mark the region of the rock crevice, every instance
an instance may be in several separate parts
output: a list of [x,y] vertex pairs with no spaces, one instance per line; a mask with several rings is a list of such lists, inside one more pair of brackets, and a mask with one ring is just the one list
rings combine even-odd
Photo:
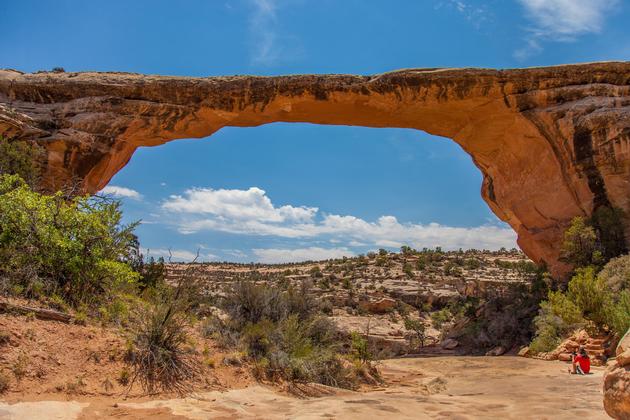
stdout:
[[[562,233],[573,216],[590,214],[600,205],[616,206],[630,215],[630,61],[509,70],[469,69],[407,69],[374,76],[310,75],[267,77],[242,76],[197,78],[154,76],[125,73],[48,73],[26,74],[11,70],[0,70],[0,136],[35,140],[46,148],[44,181],[53,190],[77,178],[86,192],[97,192],[128,162],[137,147],[159,145],[175,139],[207,137],[224,126],[255,126],[275,122],[304,122],[323,124],[410,128],[453,139],[469,154],[484,176],[481,194],[494,213],[516,230],[520,247],[535,261],[545,261],[556,275],[567,271],[559,259],[559,246]],[[630,237],[630,221],[624,220],[626,237]]]

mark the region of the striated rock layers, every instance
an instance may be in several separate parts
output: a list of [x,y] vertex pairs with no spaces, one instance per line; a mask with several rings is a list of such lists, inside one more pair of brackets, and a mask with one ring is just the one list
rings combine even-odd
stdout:
[[[308,75],[269,77],[238,76],[232,77],[187,78],[118,73],[48,73],[26,74],[11,70],[0,71],[0,136],[35,140],[46,147],[45,181],[50,189],[77,179],[86,192],[98,192],[128,161],[137,147],[159,145],[175,139],[205,137],[226,126],[256,126],[277,121],[381,127],[413,128],[453,139],[469,154],[483,174],[482,196],[495,214],[515,229],[521,249],[535,261],[545,261],[557,275],[566,269],[559,260],[559,245],[562,233],[572,216],[589,214],[600,205],[616,206],[630,214],[630,62],[613,62],[511,70],[463,69],[409,69],[372,76],[328,75]],[[625,220],[626,237],[630,239],[630,223]]]

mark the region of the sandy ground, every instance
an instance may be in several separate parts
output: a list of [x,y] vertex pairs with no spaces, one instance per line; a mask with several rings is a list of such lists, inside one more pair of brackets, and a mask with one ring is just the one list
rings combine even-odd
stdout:
[[384,361],[381,368],[387,383],[386,387],[360,392],[322,390],[323,397],[302,399],[280,394],[269,388],[260,385],[224,392],[216,391],[200,393],[193,398],[134,402],[114,398],[72,401],[53,401],[23,402],[12,404],[0,403],[0,419],[91,419],[108,418],[139,419],[143,418],[162,419],[178,418],[187,419],[223,419],[246,418],[275,419],[365,419],[369,416],[379,415],[394,419],[489,419],[570,419],[579,418],[590,419],[607,418],[603,410],[601,386],[603,369],[598,367],[589,376],[576,376],[566,373],[567,365],[561,362],[551,362],[513,357],[446,357],[397,359]]

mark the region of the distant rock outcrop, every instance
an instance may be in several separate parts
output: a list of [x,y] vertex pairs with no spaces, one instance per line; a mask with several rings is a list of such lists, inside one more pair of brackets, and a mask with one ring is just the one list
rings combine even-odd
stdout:
[[[306,75],[271,77],[242,76],[199,78],[169,77],[122,73],[45,73],[27,74],[11,70],[0,71],[0,136],[35,140],[47,148],[45,180],[50,189],[77,179],[88,193],[100,190],[127,163],[138,146],[156,146],[175,139],[205,137],[226,126],[256,126],[277,121],[418,129],[454,140],[466,151],[483,174],[482,196],[496,215],[517,231],[520,248],[536,262],[545,261],[557,275],[568,269],[559,260],[559,239],[572,217],[591,214],[598,206],[615,206],[630,214],[630,62],[612,62],[510,70],[464,69],[409,69],[372,76],[330,75]],[[630,223],[625,219],[626,238],[630,236]]]

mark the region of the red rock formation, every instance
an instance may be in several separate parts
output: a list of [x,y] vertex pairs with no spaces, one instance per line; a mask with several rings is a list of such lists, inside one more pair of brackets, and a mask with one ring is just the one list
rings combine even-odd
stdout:
[[616,352],[616,357],[609,364],[605,373],[603,390],[604,396],[604,407],[607,413],[612,417],[619,420],[630,419],[630,329],[619,343]]
[[[36,140],[48,149],[45,180],[51,189],[76,178],[87,192],[97,192],[127,163],[137,147],[159,145],[175,139],[205,137],[226,126],[255,126],[278,121],[382,127],[414,128],[453,139],[470,155],[483,174],[482,196],[495,214],[515,229],[521,249],[535,261],[545,261],[557,275],[567,269],[559,260],[559,245],[562,233],[572,216],[589,215],[597,206],[610,205],[624,209],[630,215],[630,62],[588,64],[514,70],[457,69],[416,69],[397,71],[374,76],[316,75],[269,77],[242,76],[203,78],[164,77],[121,73],[48,73],[26,74],[10,70],[0,71],[0,135]],[[630,238],[630,223],[625,220],[626,236]]]

